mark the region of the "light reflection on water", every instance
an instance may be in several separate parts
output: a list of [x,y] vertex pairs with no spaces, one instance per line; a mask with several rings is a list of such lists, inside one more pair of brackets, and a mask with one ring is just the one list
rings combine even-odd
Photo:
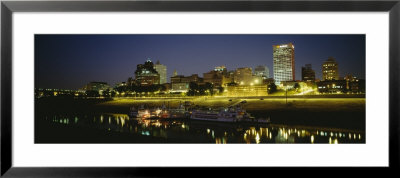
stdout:
[[[365,143],[365,133],[363,132],[339,129],[332,129],[312,127],[305,127],[278,125],[263,125],[259,126],[249,125],[243,125],[220,123],[213,123],[200,121],[180,120],[144,120],[135,118],[131,118],[125,114],[100,114],[96,115],[92,115],[89,120],[87,115],[66,116],[58,115],[42,117],[55,124],[63,124],[68,126],[86,128],[95,128],[115,132],[132,133],[130,134],[162,138],[169,140],[174,140],[174,142],[189,143],[214,143],[218,144],[235,143],[326,143],[332,144],[345,143]],[[104,118],[108,118],[105,123]]]

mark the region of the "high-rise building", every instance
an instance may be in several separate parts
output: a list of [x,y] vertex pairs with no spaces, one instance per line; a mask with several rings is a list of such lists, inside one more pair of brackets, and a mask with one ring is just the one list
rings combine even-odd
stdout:
[[322,64],[322,74],[323,76],[322,80],[339,80],[339,76],[338,65],[335,59],[336,58],[330,57]]
[[287,43],[289,44],[273,45],[273,68],[274,78],[276,85],[279,85],[281,81],[291,81],[295,80],[295,66],[294,49],[294,45],[291,43]]
[[137,65],[137,69],[135,72],[135,80],[138,85],[146,86],[160,83],[160,76],[156,70],[155,70],[153,62],[149,59],[143,64],[139,64]]
[[257,76],[263,77],[261,78],[265,79],[269,78],[269,68],[267,66],[263,65],[260,65],[256,67],[255,66],[254,73]]
[[157,61],[155,66],[154,67],[156,71],[157,71],[160,76],[160,84],[168,83],[167,82],[167,67],[164,65],[163,65],[159,63],[161,62]]
[[177,74],[176,68],[175,70],[174,68],[173,77],[178,75],[178,72]]
[[310,64],[306,64],[305,67],[302,67],[302,81],[313,82],[315,81],[315,72],[312,68],[312,65]]

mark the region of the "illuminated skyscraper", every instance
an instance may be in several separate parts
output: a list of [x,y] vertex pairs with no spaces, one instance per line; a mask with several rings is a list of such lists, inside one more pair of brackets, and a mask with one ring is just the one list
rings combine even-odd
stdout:
[[167,67],[164,65],[160,64],[159,60],[158,62],[157,60],[155,67],[154,65],[155,70],[159,73],[160,77],[160,84],[168,83],[167,82]]
[[336,58],[330,57],[322,64],[322,70],[323,80],[339,80],[339,76],[338,65],[335,59]]
[[278,85],[283,81],[291,81],[295,80],[295,70],[294,49],[294,45],[291,43],[287,43],[289,44],[273,45],[273,68],[275,84]]

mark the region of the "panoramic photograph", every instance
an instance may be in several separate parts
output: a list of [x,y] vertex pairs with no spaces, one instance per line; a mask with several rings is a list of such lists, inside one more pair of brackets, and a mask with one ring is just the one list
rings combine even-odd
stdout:
[[366,144],[366,47],[365,34],[200,34],[36,34],[34,38],[34,136],[36,144],[80,143],[179,144],[354,144]]

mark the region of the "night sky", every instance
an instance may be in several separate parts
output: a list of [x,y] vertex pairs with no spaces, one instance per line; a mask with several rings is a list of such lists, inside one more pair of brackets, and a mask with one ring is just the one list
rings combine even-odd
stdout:
[[295,47],[295,60],[296,80],[301,80],[301,67],[307,64],[311,64],[316,73],[316,78],[322,79],[322,62],[332,56],[338,61],[340,78],[350,73],[365,80],[365,35],[35,35],[35,88],[79,89],[89,82],[94,81],[103,81],[113,86],[117,83],[124,82],[130,77],[134,77],[134,73],[137,64],[143,64],[149,57],[154,63],[158,60],[167,67],[168,81],[175,68],[179,75],[199,74],[203,78],[203,73],[213,70],[215,66],[225,65],[229,71],[241,67],[255,67],[259,65],[267,65],[270,70],[270,77],[273,77],[273,62],[272,45],[281,44],[292,42]]

